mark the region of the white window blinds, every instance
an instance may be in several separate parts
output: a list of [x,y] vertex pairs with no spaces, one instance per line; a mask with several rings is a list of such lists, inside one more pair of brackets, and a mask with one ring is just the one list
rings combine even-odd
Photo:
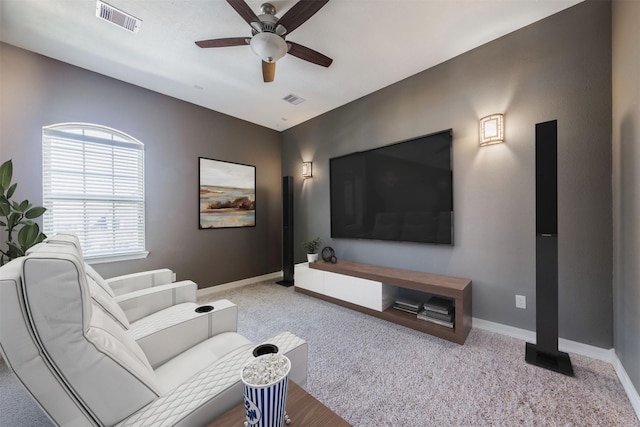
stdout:
[[116,257],[142,253],[145,249],[144,168],[144,147],[142,143],[119,131],[94,125],[78,124],[53,125],[43,128],[43,203],[47,210],[44,216],[44,233],[50,235],[60,232],[73,232],[79,236],[85,258]]

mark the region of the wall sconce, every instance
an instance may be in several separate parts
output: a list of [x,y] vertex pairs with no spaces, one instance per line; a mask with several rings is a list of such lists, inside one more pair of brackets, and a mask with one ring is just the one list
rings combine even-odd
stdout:
[[484,146],[504,142],[504,114],[493,114],[480,119],[480,146]]
[[312,162],[303,162],[302,167],[302,174],[303,178],[310,178],[313,176],[312,173]]

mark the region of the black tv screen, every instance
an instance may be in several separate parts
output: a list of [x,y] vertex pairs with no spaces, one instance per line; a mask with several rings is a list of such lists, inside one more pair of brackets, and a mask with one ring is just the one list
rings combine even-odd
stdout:
[[427,243],[453,245],[453,184],[452,161],[452,129],[436,133],[366,151],[358,152],[330,159],[331,237]]

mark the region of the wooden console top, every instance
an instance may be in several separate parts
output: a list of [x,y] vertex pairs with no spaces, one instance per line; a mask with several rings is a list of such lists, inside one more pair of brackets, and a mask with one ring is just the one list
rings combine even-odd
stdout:
[[434,274],[374,265],[343,260],[340,260],[334,264],[329,262],[321,261],[309,264],[310,268],[376,281],[384,283],[389,283],[404,288],[446,296],[454,298],[462,293],[465,289],[471,285],[472,281],[468,279]]

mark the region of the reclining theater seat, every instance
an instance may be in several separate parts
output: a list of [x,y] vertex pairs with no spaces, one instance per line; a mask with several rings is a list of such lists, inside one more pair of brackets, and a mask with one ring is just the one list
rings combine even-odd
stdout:
[[[171,290],[165,286],[160,289],[156,288],[133,292],[120,296],[127,299],[123,308],[123,300],[113,296],[110,288],[98,273],[90,269],[88,263],[84,263],[89,292],[95,306],[103,311],[123,328],[129,330],[131,336],[147,355],[150,364],[154,368],[168,361],[181,349],[186,349],[202,341],[203,335],[208,338],[223,332],[237,332],[237,306],[226,300],[216,302],[215,310],[206,316],[196,311],[198,305],[194,302],[181,302],[182,300],[195,301],[195,292],[184,293],[182,287],[177,289],[182,296],[177,299],[166,298],[166,294],[171,295]],[[43,253],[56,254],[60,247],[58,243],[48,239],[45,243],[39,244],[29,249],[28,254]],[[69,235],[72,242],[64,241],[61,246],[68,252],[72,251],[80,260],[82,256],[77,238],[73,235]],[[168,346],[159,339],[168,333],[173,341],[173,346]],[[192,281],[183,281],[193,285],[194,289],[198,286]],[[158,297],[158,293],[164,296]],[[228,314],[218,314],[224,312]]]
[[[188,320],[167,319],[162,327],[145,337],[149,342],[143,348],[130,332],[91,297],[84,262],[75,247],[56,245],[55,251],[37,250],[0,267],[0,349],[6,362],[34,398],[53,421],[61,425],[204,425],[242,400],[242,389],[239,376],[240,368],[253,357],[254,345],[236,332],[237,308],[227,300],[213,302],[214,309],[207,313],[194,313]],[[305,387],[307,375],[307,347],[304,341],[290,333],[283,333],[267,341],[276,345],[292,362],[290,378]]]
[[[197,285],[192,281],[188,280],[173,282],[173,272],[167,268],[134,273],[107,279],[103,279],[90,265],[85,262],[85,270],[88,276],[95,282],[126,311],[128,319],[132,322],[150,314],[174,305],[186,302],[196,303]],[[79,254],[82,255],[81,245],[77,235],[70,233],[58,233],[45,239],[43,243],[58,245],[70,245],[76,248]],[[30,249],[31,253],[38,246]]]
[[[112,296],[120,295],[149,288],[170,284],[173,282],[173,272],[169,269],[158,269],[139,273],[135,273],[104,280],[104,284]],[[47,237],[43,242],[59,245],[73,245],[82,255],[82,250],[80,241],[76,234],[65,232],[59,232],[54,235]],[[100,276],[92,267],[85,263],[85,267],[87,274],[91,276],[95,275]]]
[[[197,285],[191,281],[183,281],[134,291],[116,296],[109,284],[94,270],[87,263],[83,261],[89,288],[89,293],[97,305],[124,328],[129,330],[134,338],[144,349],[150,335],[155,333],[160,329],[182,323],[183,330],[192,326],[186,323],[198,315],[194,310],[199,306],[195,303]],[[82,258],[79,240],[72,234],[58,234],[27,250],[27,254],[42,253],[46,252],[55,253],[62,246],[74,251],[78,257]],[[150,272],[138,273],[127,276],[135,276],[134,281],[138,281],[140,276],[167,276],[163,270],[154,270]],[[125,276],[121,276],[117,280],[126,284]],[[163,360],[151,360],[153,367]],[[166,270],[170,279],[172,275],[171,270]],[[146,282],[153,282],[149,279],[142,279]],[[201,324],[205,319],[200,319]]]

